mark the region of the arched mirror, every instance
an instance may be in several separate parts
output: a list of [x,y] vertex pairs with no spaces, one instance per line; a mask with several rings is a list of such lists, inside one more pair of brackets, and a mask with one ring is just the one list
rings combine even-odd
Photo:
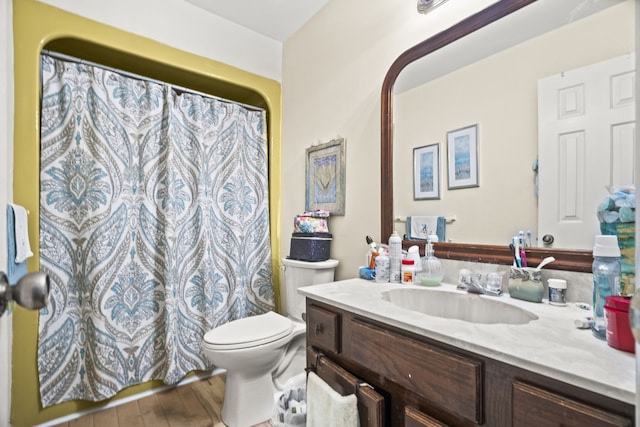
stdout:
[[[382,97],[381,174],[381,236],[383,240],[395,229],[406,230],[403,220],[410,215],[440,215],[455,221],[447,224],[447,241],[436,246],[439,257],[498,263],[512,263],[508,245],[511,236],[522,230],[531,230],[535,240],[528,256],[533,266],[550,254],[558,260],[550,268],[587,272],[591,270],[591,248],[593,236],[599,233],[597,206],[607,195],[606,185],[631,184],[635,175],[635,2],[631,0],[503,0],[407,50],[391,65],[383,84]],[[558,117],[561,107],[570,114],[587,102],[584,97],[593,93],[592,85],[582,92],[561,92],[567,87],[582,87],[584,82],[568,79],[587,71],[594,73],[611,62],[623,62],[622,68],[612,70],[606,80],[619,92],[602,95],[627,104],[626,115],[615,118],[613,124],[606,124],[607,134],[595,139],[610,150],[605,153],[586,147],[578,132],[554,129],[548,134],[548,117]],[[453,131],[474,125],[477,141],[477,187],[455,187],[450,180],[449,142]],[[439,149],[437,197],[427,200],[416,199],[414,191],[414,148],[436,145]],[[550,228],[548,220],[570,225],[567,233]],[[553,236],[556,243],[544,245],[541,236]],[[550,178],[542,172],[563,170]],[[562,85],[556,87],[547,83],[562,80]],[[614,77],[631,76],[616,82]],[[581,232],[574,226],[581,222]],[[572,137],[561,141],[563,135]]]

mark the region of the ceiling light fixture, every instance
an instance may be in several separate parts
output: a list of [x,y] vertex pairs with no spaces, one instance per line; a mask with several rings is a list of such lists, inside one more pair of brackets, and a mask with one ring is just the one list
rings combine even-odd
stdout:
[[426,14],[447,1],[448,0],[417,0],[417,11],[422,14]]

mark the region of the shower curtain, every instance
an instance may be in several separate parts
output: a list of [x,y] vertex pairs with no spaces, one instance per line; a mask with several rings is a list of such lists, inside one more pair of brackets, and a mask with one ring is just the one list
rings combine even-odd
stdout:
[[51,278],[51,302],[40,311],[38,360],[41,400],[43,407],[74,399],[101,401],[128,386],[155,379],[174,385],[189,371],[212,369],[201,349],[202,338],[209,329],[232,320],[274,309],[268,204],[268,179],[265,113],[222,100],[172,89],[169,85],[136,78],[89,64],[63,60],[42,54],[42,78],[40,196],[40,266]]

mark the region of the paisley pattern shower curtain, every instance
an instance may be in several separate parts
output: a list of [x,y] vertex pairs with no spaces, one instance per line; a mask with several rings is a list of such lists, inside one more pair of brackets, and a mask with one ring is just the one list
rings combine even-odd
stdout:
[[231,320],[274,309],[269,228],[267,151],[264,113],[218,99],[176,91],[167,85],[136,79],[97,67],[42,55],[42,75],[40,205],[40,269],[51,276],[51,302],[40,312],[38,362],[42,407],[73,399],[102,400],[131,385],[159,378],[172,385],[190,371],[212,368],[201,350],[201,342],[205,331]]

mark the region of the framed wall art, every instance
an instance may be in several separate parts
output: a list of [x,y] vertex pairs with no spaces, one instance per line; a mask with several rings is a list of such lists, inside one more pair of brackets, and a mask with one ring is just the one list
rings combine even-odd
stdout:
[[440,165],[439,144],[433,144],[413,149],[414,195],[414,200],[419,200],[440,199],[440,184],[439,180],[440,174]]
[[447,137],[448,163],[448,189],[455,189],[473,187],[479,186],[478,177],[478,140],[477,135],[478,125],[474,125],[448,132]]
[[345,215],[345,148],[346,142],[344,138],[338,138],[328,142],[313,146],[306,149],[306,182],[305,207],[308,212],[320,209],[330,211],[332,216],[338,216]]

